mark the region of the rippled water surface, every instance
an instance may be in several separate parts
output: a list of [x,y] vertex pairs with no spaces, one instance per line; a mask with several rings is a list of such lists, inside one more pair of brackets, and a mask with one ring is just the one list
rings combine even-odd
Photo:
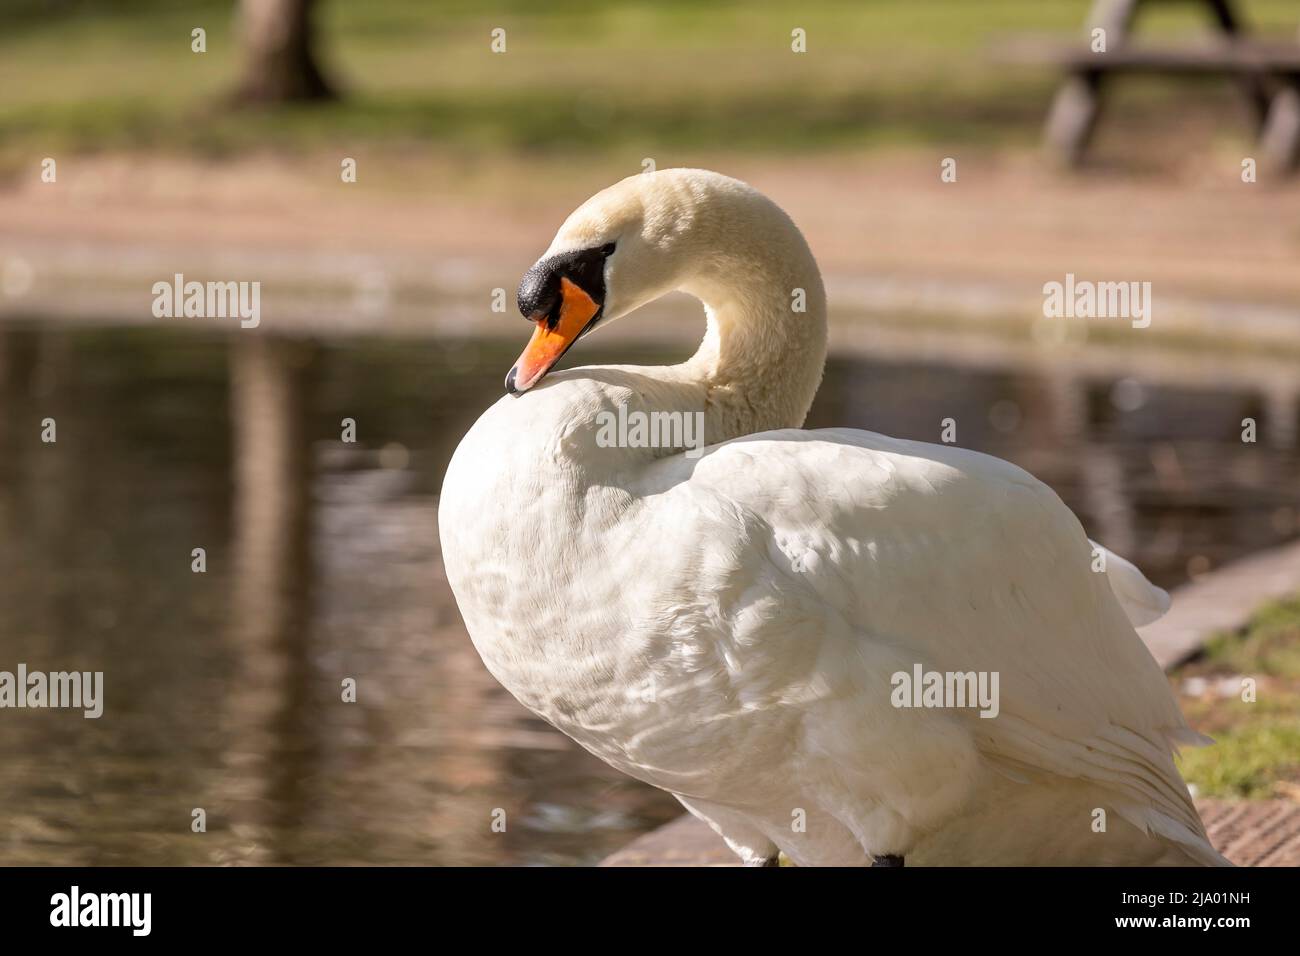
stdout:
[[[0,330],[0,669],[104,671],[106,712],[96,721],[68,711],[0,710],[0,863],[546,864],[592,862],[680,811],[673,799],[621,777],[518,706],[485,672],[465,634],[441,570],[435,499],[448,456],[480,411],[495,398],[519,344],[351,341],[323,345],[153,330]],[[959,443],[1012,459],[1055,486],[1092,533],[1166,585],[1297,533],[1300,486],[1295,452],[1240,441],[1241,419],[1266,414],[1252,394],[1100,381],[1063,388],[1045,377],[855,359],[834,359],[808,425],[850,425],[935,441],[943,418],[956,416]],[[653,349],[611,351],[596,341],[582,360],[654,363],[683,358]],[[356,444],[338,441],[345,417],[356,421]],[[190,570],[194,548],[205,549],[207,573]],[[356,680],[357,702],[341,701],[342,680]],[[40,441],[45,418],[56,421],[57,442]],[[195,808],[206,812],[206,833],[191,831]]]

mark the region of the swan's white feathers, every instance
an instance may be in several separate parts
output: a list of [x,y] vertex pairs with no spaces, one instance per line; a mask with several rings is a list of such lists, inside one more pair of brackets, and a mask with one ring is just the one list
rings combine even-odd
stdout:
[[[1171,757],[1168,741],[1189,731],[1167,690],[1163,674],[1135,635],[1104,574],[1091,571],[1092,547],[1077,520],[1049,488],[1010,463],[958,448],[908,442],[857,430],[778,431],[739,439],[710,450],[696,462],[675,455],[646,472],[653,484],[678,483],[648,499],[648,522],[686,522],[686,539],[708,543],[707,551],[679,554],[680,573],[668,576],[656,616],[674,623],[679,645],[731,648],[726,666],[735,694],[750,707],[800,705],[837,693],[836,682],[851,684],[861,700],[889,701],[889,673],[863,665],[881,647],[910,674],[913,662],[937,672],[997,671],[1000,676],[1000,714],[982,719],[971,709],[948,712],[946,719],[960,722],[982,756],[1023,773],[1083,778],[1115,792],[1114,808],[1139,827],[1200,844],[1204,833]],[[870,776],[878,763],[877,741],[852,744],[853,734],[871,732],[863,723],[835,723],[833,741],[807,740],[814,749],[861,756],[860,772]],[[766,650],[752,669],[764,683],[750,682],[743,654],[755,646]],[[829,676],[820,664],[829,658],[852,669]],[[789,648],[798,639],[815,644],[802,655]]]
[[1170,596],[1166,591],[1151,584],[1134,564],[1095,543],[1090,541],[1096,555],[1100,556],[1113,590],[1134,627],[1144,626],[1157,620],[1167,612],[1171,604]]
[[[675,794],[750,863],[783,850],[798,863],[861,864],[875,854],[905,854],[909,863],[1033,864],[1223,862],[1210,846],[1174,763],[1170,747],[1198,739],[1182,720],[1164,676],[1132,628],[1162,613],[1168,598],[1129,563],[1096,548],[1054,492],[1012,464],[956,447],[916,443],[850,429],[799,430],[820,380],[826,344],[825,297],[815,262],[800,233],[780,209],[744,183],[701,170],[667,170],[627,179],[589,199],[560,229],[551,252],[617,243],[605,269],[607,322],[674,288],[706,301],[707,335],[693,359],[670,368],[596,367],[553,373],[524,396],[507,396],[485,412],[458,447],[444,480],[438,520],[447,575],[474,643],[491,671],[521,702],[616,768]],[[976,708],[900,708],[891,703],[892,674],[997,672],[998,715],[983,719]],[[700,415],[708,448],[698,457],[660,448],[601,445],[596,416],[618,412]]]

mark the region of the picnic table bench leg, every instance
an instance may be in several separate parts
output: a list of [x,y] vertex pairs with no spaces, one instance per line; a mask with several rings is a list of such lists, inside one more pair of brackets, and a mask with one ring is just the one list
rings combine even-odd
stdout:
[[1046,123],[1045,137],[1048,148],[1067,165],[1074,166],[1080,162],[1091,138],[1101,107],[1100,93],[1101,75],[1097,70],[1071,75],[1060,88],[1055,97]]
[[[1045,138],[1048,149],[1068,165],[1076,165],[1080,162],[1094,131],[1101,106],[1101,89],[1104,73],[1100,68],[1075,72],[1067,78],[1056,94],[1046,123]],[[1135,16],[1139,0],[1094,0],[1087,21],[1090,42],[1092,30],[1099,27],[1105,30],[1107,50],[1114,49],[1123,43]],[[1105,53],[1097,53],[1098,62],[1104,60]]]
[[[1256,133],[1264,129],[1270,111],[1273,93],[1266,81],[1258,75],[1245,75],[1239,82],[1251,105]],[[1213,12],[1218,26],[1223,34],[1234,40],[1243,33],[1243,27],[1229,0],[1207,0]]]
[[1277,174],[1291,173],[1300,167],[1300,76],[1292,76],[1289,83],[1274,96],[1260,140],[1260,147],[1265,168]]

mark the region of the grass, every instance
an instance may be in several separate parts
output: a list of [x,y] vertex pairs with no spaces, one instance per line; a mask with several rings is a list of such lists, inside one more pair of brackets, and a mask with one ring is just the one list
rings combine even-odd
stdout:
[[1219,680],[1237,690],[1241,678],[1250,677],[1256,681],[1256,701],[1242,701],[1240,692],[1219,697],[1212,688],[1196,696],[1183,695],[1179,700],[1191,725],[1216,739],[1216,746],[1184,751],[1182,761],[1183,775],[1202,795],[1235,798],[1277,798],[1300,799],[1300,597],[1263,607],[1241,633],[1220,635],[1209,644],[1201,656],[1174,674],[1175,688],[1185,687],[1188,677],[1205,677],[1212,686]]
[[1239,673],[1256,673],[1283,679],[1300,680],[1300,596],[1287,601],[1276,602],[1258,611],[1245,632],[1239,635],[1219,635],[1205,649],[1205,660],[1217,668]]
[[[0,40],[0,138],[4,155],[28,157],[34,151],[166,148],[217,156],[252,149],[310,150],[347,142],[414,142],[481,152],[550,150],[573,154],[637,147],[646,151],[687,148],[787,151],[900,143],[1034,139],[1056,79],[1050,71],[1010,69],[987,55],[992,42],[1011,33],[1043,31],[1078,37],[1088,0],[1042,3],[1035,0],[877,0],[859,5],[813,0],[794,5],[772,2],[603,2],[576,0],[542,5],[515,0],[486,5],[460,0],[428,4],[383,0],[323,2],[319,33],[328,71],[348,91],[341,103],[242,113],[230,111],[223,97],[235,84],[239,64],[231,2],[127,0],[113,2],[10,0],[11,12]],[[1145,35],[1203,30],[1203,18],[1193,4],[1158,5],[1140,26]],[[1261,27],[1294,31],[1294,13],[1288,0],[1256,0],[1249,9]],[[1157,114],[1190,91],[1156,84],[1140,99]],[[489,52],[490,30],[507,29],[507,54]],[[191,53],[190,30],[206,29],[208,53]],[[790,52],[792,28],[807,30],[808,53]]]

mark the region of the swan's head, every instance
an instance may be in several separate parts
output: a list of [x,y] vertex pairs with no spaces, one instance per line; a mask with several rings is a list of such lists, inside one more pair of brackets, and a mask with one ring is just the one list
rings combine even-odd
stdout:
[[516,296],[521,314],[536,326],[529,342],[505,380],[507,392],[522,393],[538,383],[580,337],[717,268],[736,207],[769,208],[784,216],[771,202],[745,183],[712,172],[692,169],[671,169],[634,175],[594,195],[567,218],[548,249],[522,279]]

